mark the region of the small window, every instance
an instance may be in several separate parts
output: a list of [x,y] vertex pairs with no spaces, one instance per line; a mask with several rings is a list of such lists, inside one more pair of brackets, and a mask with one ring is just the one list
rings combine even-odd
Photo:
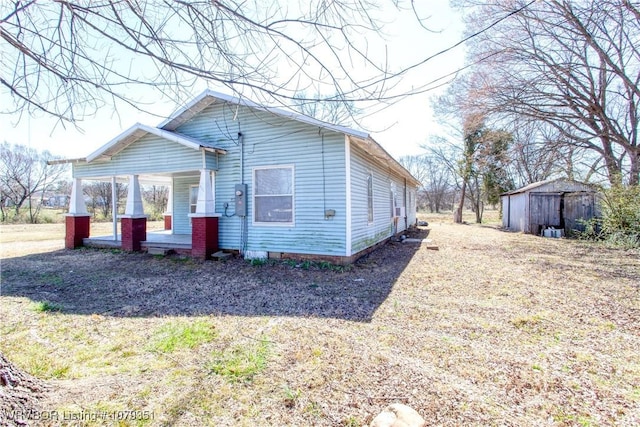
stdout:
[[374,219],[373,212],[373,204],[374,206],[373,197],[373,177],[371,173],[370,173],[367,178],[367,195],[368,217],[368,223],[372,223]]
[[391,182],[390,187],[390,215],[392,218],[396,216],[397,216],[396,209],[397,205],[396,194],[396,187],[394,182]]
[[199,186],[197,185],[192,185],[190,186],[189,197],[189,206],[190,210],[189,211],[191,214],[196,213],[197,202],[198,198]]
[[253,187],[254,199],[254,222],[278,225],[292,225],[294,221],[294,214],[293,210],[294,202],[294,170],[293,166],[278,166],[280,167],[260,168],[254,169],[254,183]]

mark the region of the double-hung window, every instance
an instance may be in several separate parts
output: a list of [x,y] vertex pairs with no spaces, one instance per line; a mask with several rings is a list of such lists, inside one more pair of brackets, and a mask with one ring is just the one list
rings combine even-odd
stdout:
[[294,166],[273,166],[271,167],[261,167],[253,169],[253,189],[254,209],[253,222],[259,224],[286,225],[294,225]]

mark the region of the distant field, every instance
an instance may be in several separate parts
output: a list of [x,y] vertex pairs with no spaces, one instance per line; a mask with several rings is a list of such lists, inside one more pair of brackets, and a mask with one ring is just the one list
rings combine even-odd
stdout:
[[[419,217],[429,222],[448,223],[453,223],[453,211],[445,211],[438,213],[432,213],[424,210],[423,212],[419,213]],[[482,224],[498,226],[501,224],[500,211],[492,209],[488,209],[484,211]],[[463,211],[463,221],[470,224],[475,223],[475,213],[468,211]]]
[[[0,224],[0,258],[5,258],[37,253],[47,252],[64,248],[65,227],[64,223],[54,223],[52,224]],[[106,235],[112,235],[112,223],[103,222],[97,223],[91,222],[91,235],[95,236]],[[163,225],[162,221],[151,221],[147,223],[147,230],[162,229]]]
[[[387,245],[348,268],[304,262],[251,263],[235,258],[225,262],[199,262],[175,256],[161,257],[108,250],[59,251],[3,259],[0,304],[0,352],[19,367],[44,380],[51,388],[41,402],[42,409],[92,414],[134,411],[151,416],[139,421],[123,420],[117,425],[316,426],[365,426],[388,404],[399,401],[413,407],[433,426],[477,425],[640,426],[640,252],[613,250],[596,244],[503,232],[488,224],[454,225],[449,214],[424,215],[431,225],[420,232],[438,246],[437,252],[420,245],[395,243]],[[44,234],[61,240],[62,229],[44,227]],[[30,235],[34,230],[29,227],[12,235]],[[114,425],[97,420],[86,425]]]

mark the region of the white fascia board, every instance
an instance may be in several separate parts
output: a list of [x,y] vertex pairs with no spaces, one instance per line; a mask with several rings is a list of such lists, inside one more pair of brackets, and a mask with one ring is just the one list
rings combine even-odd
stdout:
[[137,130],[144,125],[137,123],[132,126],[108,142],[86,157],[87,164],[91,162],[118,144],[123,139],[131,134]]
[[[163,129],[172,122],[177,119],[181,116],[188,113],[195,106],[209,96],[216,97],[214,92],[207,89],[190,101],[183,107],[178,109],[167,118],[157,125],[157,128],[161,128]],[[205,105],[211,105],[209,103]],[[193,113],[199,112],[199,110]]]

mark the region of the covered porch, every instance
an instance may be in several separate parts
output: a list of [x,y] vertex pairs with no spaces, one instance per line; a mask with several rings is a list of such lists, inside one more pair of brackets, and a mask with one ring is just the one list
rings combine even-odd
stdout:
[[[70,249],[82,246],[117,248],[127,251],[173,251],[205,259],[218,250],[218,220],[221,215],[215,212],[215,198],[214,183],[218,162],[218,155],[226,152],[210,145],[179,134],[141,125],[136,125],[85,158],[68,161],[73,165],[73,185],[69,211],[66,220],[65,246]],[[112,190],[112,234],[104,236],[90,236],[90,216],[85,205],[82,188],[82,180],[101,181],[110,181]],[[168,201],[161,230],[147,230],[147,215],[144,210],[141,189],[141,184],[163,185],[169,188]],[[124,214],[118,215],[118,201],[116,186],[120,182],[126,182],[128,187]]]

